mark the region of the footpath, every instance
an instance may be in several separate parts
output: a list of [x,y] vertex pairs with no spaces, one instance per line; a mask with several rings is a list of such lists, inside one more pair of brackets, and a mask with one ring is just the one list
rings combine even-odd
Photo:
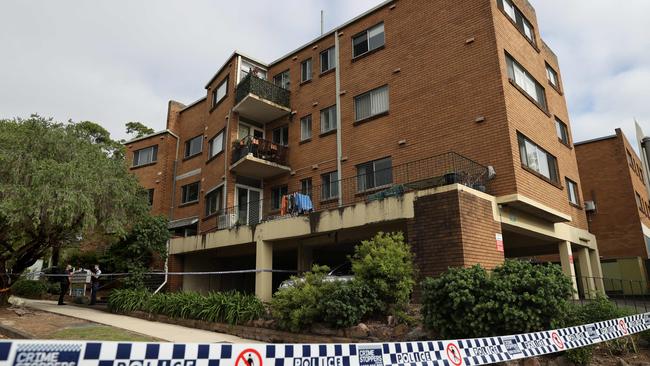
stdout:
[[55,301],[22,299],[26,307],[38,310],[90,321],[110,326],[127,330],[171,342],[184,343],[259,343],[259,342],[242,338],[236,336],[196,329],[175,325],[144,320],[127,316],[113,314],[88,307],[74,306],[70,305],[58,306]]

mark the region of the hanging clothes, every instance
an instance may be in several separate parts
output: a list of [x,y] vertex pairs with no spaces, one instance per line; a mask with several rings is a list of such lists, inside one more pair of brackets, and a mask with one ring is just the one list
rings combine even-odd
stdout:
[[288,211],[288,197],[285,195],[283,195],[281,199],[281,215],[286,215]]

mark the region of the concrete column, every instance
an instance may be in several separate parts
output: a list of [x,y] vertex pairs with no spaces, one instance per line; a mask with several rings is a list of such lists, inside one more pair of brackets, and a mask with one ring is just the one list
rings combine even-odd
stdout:
[[573,260],[573,256],[571,247],[571,243],[567,241],[559,242],[559,251],[562,269],[565,275],[571,279],[574,291],[573,299],[579,299],[577,289],[577,285]]
[[297,252],[297,269],[299,273],[310,271],[312,266],[313,252],[312,248],[304,245],[303,244],[299,244]]
[[589,251],[590,260],[592,271],[594,275],[595,279],[595,284],[597,292],[605,297],[605,286],[604,288],[602,269],[598,249],[594,249]]
[[[271,270],[273,267],[273,250],[272,243],[263,241],[258,241],[256,244],[256,270]],[[255,293],[258,298],[263,301],[266,302],[271,300],[273,292],[272,283],[272,272],[257,272],[255,278]]]
[[595,292],[596,290],[594,281],[589,251],[589,248],[585,247],[581,247],[577,252],[580,269],[581,276],[580,280],[584,287],[585,294],[585,298],[592,299],[590,298],[595,298]]

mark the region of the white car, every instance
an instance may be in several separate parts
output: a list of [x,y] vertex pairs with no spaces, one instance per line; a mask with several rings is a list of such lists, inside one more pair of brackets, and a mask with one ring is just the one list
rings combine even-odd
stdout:
[[[347,262],[336,267],[332,270],[325,276],[323,280],[329,282],[346,282],[350,281],[355,277],[352,273],[352,266],[350,262]],[[279,287],[281,289],[295,286],[296,280],[291,279],[289,280],[283,281]],[[303,282],[304,278],[300,278],[296,281]]]

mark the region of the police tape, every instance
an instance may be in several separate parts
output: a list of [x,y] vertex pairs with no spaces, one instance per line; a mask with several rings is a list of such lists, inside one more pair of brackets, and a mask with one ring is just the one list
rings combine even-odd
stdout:
[[0,366],[390,366],[443,365],[447,366],[482,365],[550,354],[612,340],[650,329],[650,312],[596,323],[561,329],[516,335],[461,340],[358,344],[200,344],[96,342],[55,341],[0,341]]

